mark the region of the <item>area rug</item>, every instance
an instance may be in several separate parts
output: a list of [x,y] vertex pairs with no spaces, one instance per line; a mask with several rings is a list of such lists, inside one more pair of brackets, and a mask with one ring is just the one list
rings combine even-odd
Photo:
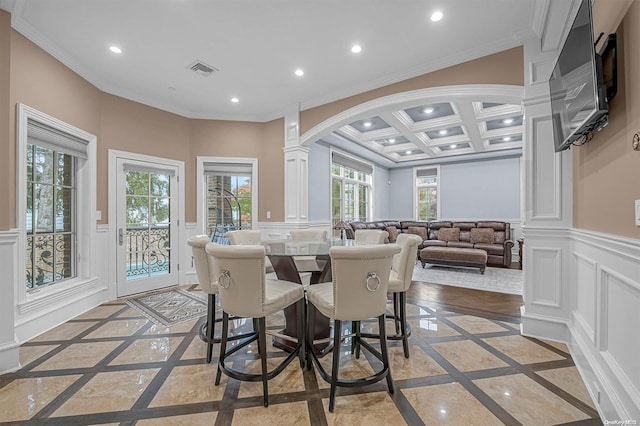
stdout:
[[415,267],[412,279],[417,281],[447,285],[489,291],[511,294],[522,295],[523,291],[523,275],[522,270],[501,268],[487,267],[484,274],[480,273],[478,268],[451,267],[446,267],[426,264],[424,270],[419,262]]
[[127,304],[136,309],[152,321],[157,324],[167,327],[196,318],[206,315],[207,311],[207,300],[197,294],[180,289],[172,290],[150,294],[146,294],[125,300]]

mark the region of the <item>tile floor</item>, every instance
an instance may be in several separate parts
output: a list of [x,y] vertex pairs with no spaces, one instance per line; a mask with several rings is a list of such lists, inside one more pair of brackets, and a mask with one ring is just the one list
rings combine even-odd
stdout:
[[[154,324],[122,301],[104,304],[22,345],[20,351],[22,370],[0,377],[0,424],[7,424],[234,425],[418,425],[422,424],[483,425],[510,425],[601,424],[594,406],[567,350],[563,345],[526,338],[519,335],[517,319],[507,320],[459,313],[413,299],[409,312],[413,333],[410,339],[411,358],[405,360],[400,341],[390,342],[392,372],[397,391],[392,395],[387,393],[384,381],[366,388],[338,388],[335,413],[328,413],[329,386],[316,373],[300,369],[297,362],[292,362],[281,375],[269,382],[270,407],[262,407],[261,384],[234,381],[223,376],[221,386],[214,386],[216,363],[204,364],[205,346],[196,334],[203,318],[166,328]],[[359,360],[343,356],[341,369],[347,377],[365,373],[376,366],[377,360],[362,356]],[[257,369],[254,345],[241,357],[247,368]],[[279,315],[267,319],[271,328],[278,329],[283,325],[283,317]],[[281,351],[268,347],[271,356],[282,356]],[[330,363],[330,354],[322,362]],[[348,341],[342,348],[349,351]]]

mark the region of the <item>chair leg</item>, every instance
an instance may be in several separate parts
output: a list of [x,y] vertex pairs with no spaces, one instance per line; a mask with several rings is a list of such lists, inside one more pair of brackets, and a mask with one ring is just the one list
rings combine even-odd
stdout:
[[[255,318],[253,318],[252,323],[253,321],[253,326],[254,332],[258,333],[259,331],[259,319]],[[261,353],[260,345],[258,343],[258,349],[257,347],[258,353],[259,356]]]
[[217,374],[216,372],[215,386],[219,385],[222,371],[220,365],[224,363],[225,359],[227,342],[228,336],[228,324],[229,318],[227,313],[223,311],[222,322],[222,332],[220,346],[220,353],[218,363]]
[[305,347],[306,347],[305,343],[306,339],[305,332],[305,324],[304,320],[305,316],[305,300],[304,298],[297,302],[297,328],[299,351],[298,355],[299,357],[300,367],[304,370],[305,364],[306,352]]
[[333,413],[335,406],[335,396],[338,378],[338,374],[340,353],[340,346],[342,325],[342,321],[338,320],[334,320],[334,340],[333,355],[332,366],[331,381],[330,396],[329,411]]
[[380,330],[380,344],[382,359],[383,367],[387,372],[386,377],[389,391],[390,395],[394,393],[394,386],[391,375],[391,370],[389,364],[388,351],[387,346],[385,324],[385,316],[384,314],[378,317]]
[[394,320],[395,326],[396,335],[400,334],[400,329],[401,325],[398,320],[399,316],[399,312],[401,308],[400,306],[399,295],[398,293],[394,292],[393,295]]
[[208,311],[206,329],[207,345],[207,349],[206,362],[210,363],[212,359],[212,355],[214,343],[215,321],[215,294],[208,294]]
[[408,339],[407,325],[406,314],[406,292],[398,292],[399,300],[400,322],[403,345],[404,354],[405,358],[409,358],[410,356],[409,352]]
[[307,345],[306,347],[307,353],[306,355],[307,369],[311,371],[313,362],[311,353],[314,349],[313,341],[315,336],[314,333],[314,329],[313,325],[315,320],[315,315],[313,307],[309,306],[307,310],[307,319],[306,323],[307,327],[307,331],[306,335],[307,339]]
[[356,359],[360,359],[360,350],[361,328],[361,321],[355,321],[355,327],[353,341],[355,344],[355,355]]
[[263,391],[264,405],[266,408],[268,405],[268,375],[267,362],[266,339],[266,322],[264,317],[258,319],[259,336],[258,341],[258,345],[261,362],[262,374]]

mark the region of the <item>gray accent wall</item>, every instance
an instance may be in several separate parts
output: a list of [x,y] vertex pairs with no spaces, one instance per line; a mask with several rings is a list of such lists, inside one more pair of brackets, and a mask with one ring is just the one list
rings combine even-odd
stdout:
[[487,219],[508,220],[520,218],[520,157],[480,161],[476,161],[442,165],[440,169],[440,186],[441,218],[446,219]]
[[[444,163],[440,164],[440,187],[441,219],[483,219],[512,220],[520,218],[520,155],[510,157]],[[374,206],[373,220],[394,219],[401,220],[412,219],[416,216],[413,207],[413,167],[391,169],[375,164],[374,169]],[[308,173],[309,185],[309,220],[313,222],[330,222],[331,186],[330,163],[330,146],[323,141],[314,143],[310,148]]]

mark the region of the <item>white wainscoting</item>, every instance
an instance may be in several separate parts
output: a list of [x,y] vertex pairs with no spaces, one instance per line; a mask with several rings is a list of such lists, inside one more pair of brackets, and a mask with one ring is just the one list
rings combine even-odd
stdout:
[[326,229],[330,238],[332,234],[331,222],[319,221],[313,221],[305,223],[289,222],[259,222],[257,227],[261,230],[262,240],[285,239],[288,237],[290,229],[305,229],[309,228],[318,229]]
[[0,288],[2,292],[2,297],[0,297],[0,374],[11,372],[19,368],[19,342],[16,337],[15,332],[14,320],[15,302],[15,286],[18,261],[18,245],[19,231],[11,230],[13,231],[0,231]]
[[182,232],[183,237],[182,246],[186,248],[181,251],[182,255],[180,261],[180,284],[197,284],[198,281],[193,260],[191,247],[187,246],[186,240],[191,236],[203,233],[198,228],[196,222],[186,222],[184,232]]
[[622,420],[640,420],[640,241],[580,230],[572,230],[571,238],[573,259],[572,266],[572,320],[569,324],[571,335],[570,350],[594,401],[599,401],[599,410],[603,420],[611,421]]

